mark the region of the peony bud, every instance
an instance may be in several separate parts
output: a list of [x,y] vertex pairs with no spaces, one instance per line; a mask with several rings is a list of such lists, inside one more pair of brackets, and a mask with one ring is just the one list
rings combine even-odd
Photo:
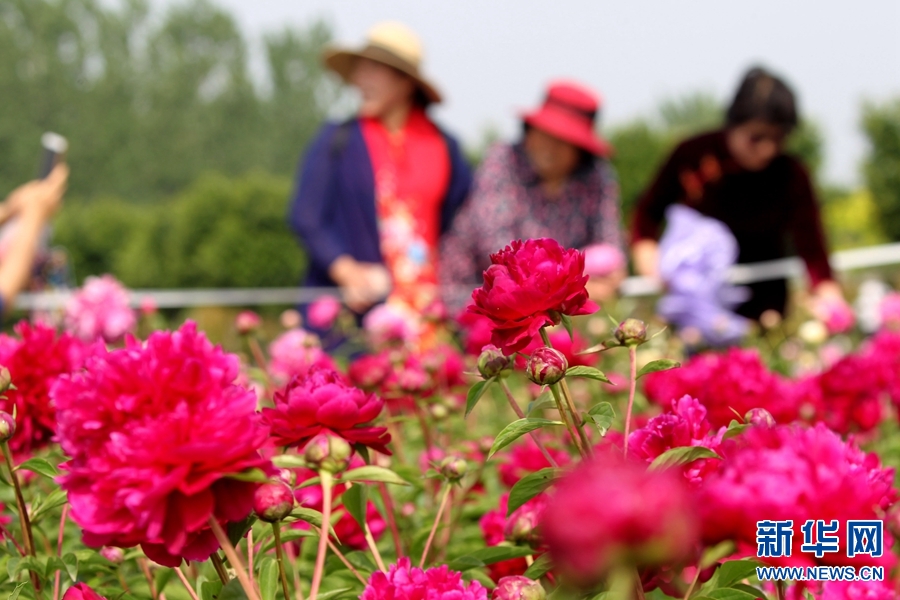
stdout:
[[100,551],[100,555],[107,560],[114,564],[121,564],[124,560],[124,553],[121,548],[109,546],[103,546]]
[[5,393],[11,386],[11,375],[9,371],[6,367],[0,367],[0,394]]
[[283,312],[280,317],[280,322],[283,328],[288,329],[294,329],[302,326],[302,318],[299,312],[294,309],[288,309]]
[[505,356],[500,349],[493,345],[487,345],[483,349],[478,359],[477,364],[478,371],[484,379],[488,379],[492,377],[502,377],[508,375],[511,369],[512,362],[509,357]]
[[438,472],[450,482],[457,482],[467,473],[467,464],[464,459],[454,456],[446,456],[439,464]]
[[518,509],[509,517],[504,528],[504,536],[506,540],[515,544],[519,544],[537,547],[540,543],[540,539],[537,531],[537,527],[541,511],[543,504],[526,504]]
[[246,310],[240,312],[235,319],[235,326],[239,334],[244,335],[250,334],[256,331],[260,328],[262,321],[259,315],[252,311]]
[[16,423],[12,415],[4,411],[0,411],[0,443],[5,442],[12,438],[16,431]]
[[523,576],[508,576],[502,578],[498,581],[497,586],[493,592],[492,600],[545,600],[546,593],[542,585],[538,582]]
[[429,411],[432,417],[436,421],[442,421],[448,417],[450,413],[447,407],[442,404],[436,403],[429,406]]
[[277,477],[281,481],[287,485],[292,488],[296,485],[297,475],[295,471],[291,469],[285,468],[279,470]]
[[618,342],[623,345],[638,345],[644,343],[646,339],[647,330],[644,322],[640,320],[632,318],[627,318],[619,324],[615,332],[615,337]]
[[337,473],[346,469],[353,451],[349,443],[342,438],[326,434],[319,434],[309,441],[305,449],[304,457],[310,468],[327,471],[331,473]]
[[271,523],[281,521],[289,515],[293,509],[295,499],[292,491],[287,485],[280,481],[261,484],[257,489],[254,495],[254,511],[261,520]]
[[544,347],[540,347],[533,352],[526,365],[526,374],[531,381],[539,385],[548,385],[556,383],[563,378],[568,368],[567,358],[560,352],[552,348]]
[[746,423],[757,426],[770,427],[775,427],[776,422],[772,414],[768,410],[761,408],[754,408],[747,412],[744,418]]

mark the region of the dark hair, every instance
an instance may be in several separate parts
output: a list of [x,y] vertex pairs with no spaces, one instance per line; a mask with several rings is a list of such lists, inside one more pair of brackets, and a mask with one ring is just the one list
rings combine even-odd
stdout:
[[793,130],[798,124],[796,101],[794,94],[784,81],[762,68],[756,67],[748,71],[740,85],[734,98],[726,114],[726,123],[729,127],[739,125],[756,119],[784,128],[786,132]]

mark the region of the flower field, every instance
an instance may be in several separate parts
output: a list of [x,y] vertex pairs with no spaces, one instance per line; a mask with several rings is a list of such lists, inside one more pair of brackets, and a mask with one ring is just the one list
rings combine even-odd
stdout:
[[387,304],[371,311],[359,326],[338,301],[324,298],[309,308],[307,326],[332,332],[320,339],[288,313],[283,331],[268,340],[259,315],[243,311],[234,322],[243,346],[234,354],[216,345],[191,321],[166,330],[151,307],[129,309],[127,291],[111,277],[90,278],[61,315],[40,315],[0,337],[0,438],[5,462],[0,469],[0,594],[21,599],[263,600],[292,599],[432,600],[649,599],[742,600],[765,599],[884,600],[898,597],[897,546],[900,517],[894,467],[900,465],[897,408],[900,403],[900,295],[884,299],[879,331],[864,338],[848,314],[809,314],[799,329],[776,322],[741,346],[721,351],[686,351],[686,332],[610,312],[588,300],[584,254],[544,240],[517,241],[496,254],[466,313],[451,317],[436,305],[415,319]]

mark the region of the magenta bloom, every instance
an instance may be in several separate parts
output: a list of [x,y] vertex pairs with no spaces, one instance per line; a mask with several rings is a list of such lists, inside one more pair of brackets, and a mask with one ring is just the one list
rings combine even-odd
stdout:
[[900,329],[900,293],[893,292],[886,295],[883,299],[879,307],[881,327],[895,330]]
[[320,433],[329,432],[343,438],[352,444],[362,444],[385,454],[391,454],[385,445],[391,441],[385,427],[374,427],[369,424],[379,416],[384,406],[384,401],[373,393],[367,393],[345,382],[337,372],[327,369],[313,368],[306,378],[294,377],[286,388],[276,392],[274,396],[274,408],[263,409],[263,416],[270,428],[273,442],[280,446],[298,446],[302,448],[309,440]]
[[339,300],[332,296],[324,296],[312,302],[308,308],[307,317],[308,322],[312,327],[323,330],[328,329],[332,326],[339,314],[342,306]]
[[541,531],[557,570],[568,582],[577,586],[590,586],[601,580],[614,565],[651,566],[677,562],[691,556],[699,535],[695,506],[679,476],[668,471],[648,472],[643,464],[624,461],[617,453],[607,452],[590,462],[582,463],[559,483],[543,513]]
[[[652,418],[645,426],[632,432],[629,437],[629,452],[634,456],[650,463],[663,453],[673,448],[682,447],[703,446],[716,452],[726,429],[714,433],[706,417],[707,411],[697,400],[685,395],[681,399],[672,401],[671,411]],[[705,475],[716,470],[721,461],[717,459],[702,459],[683,466],[684,476],[693,484],[699,483]]]
[[[790,557],[765,559],[773,564],[806,566],[823,565],[870,564],[890,567],[896,560],[890,551],[890,537],[884,539],[884,558],[859,557],[847,558],[845,522],[849,519],[879,520],[897,499],[893,486],[893,470],[882,468],[876,454],[866,454],[823,425],[809,428],[798,425],[752,426],[741,435],[722,443],[720,450],[724,460],[718,471],[708,476],[699,490],[697,505],[702,513],[704,541],[711,544],[731,539],[738,544],[738,553],[755,557],[758,549],[756,542],[757,521],[794,520],[793,550]],[[812,554],[800,552],[803,536],[800,527],[809,519],[837,520],[841,523],[840,550],[818,559]]]
[[16,413],[16,433],[9,441],[12,453],[28,455],[34,450],[48,445],[56,431],[56,411],[48,393],[58,377],[79,371],[90,356],[104,350],[101,344],[87,344],[67,333],[57,334],[53,328],[40,324],[30,324],[23,320],[14,327],[19,339],[0,334],[0,365],[7,367],[17,390],[10,389],[5,392],[6,399],[0,398],[0,410],[11,414]]
[[493,327],[493,321],[485,316],[470,311],[467,306],[456,318],[456,322],[459,326],[462,339],[464,343],[464,349],[467,354],[475,356],[479,355],[485,346],[491,344],[491,340]]
[[84,341],[91,342],[100,339],[110,343],[120,341],[126,334],[134,331],[137,323],[135,312],[130,306],[128,290],[110,275],[99,277],[89,276],[80,290],[71,297],[65,308],[65,326],[67,330]]
[[77,583],[68,589],[63,596],[63,600],[107,600],[102,596],[100,595],[84,583]]
[[391,373],[393,368],[390,356],[388,352],[384,352],[374,355],[366,355],[357,359],[349,365],[347,372],[348,377],[353,384],[367,391],[375,391],[382,385]]
[[491,256],[491,265],[484,273],[484,285],[472,293],[474,304],[469,310],[489,318],[493,323],[492,343],[509,355],[526,347],[543,326],[558,324],[560,314],[573,316],[591,314],[600,308],[589,299],[585,286],[589,278],[584,273],[584,254],[575,249],[564,249],[556,240],[542,238],[523,241],[517,240]]
[[424,570],[412,566],[409,558],[404,557],[390,567],[387,574],[377,571],[372,574],[359,600],[488,600],[487,590],[477,581],[473,581],[467,585],[463,582],[461,574],[451,570],[445,565]]
[[[510,488],[516,484],[522,477],[538,470],[552,466],[547,460],[530,437],[526,437],[521,443],[514,444],[512,450],[503,454],[506,460],[499,465],[498,469],[501,482]],[[549,444],[545,443],[546,450],[560,466],[566,466],[571,460],[569,454]]]
[[816,597],[822,600],[895,600],[898,596],[899,589],[888,581],[856,581],[852,582],[825,582],[822,587],[821,595]]
[[377,350],[387,347],[402,345],[412,340],[417,334],[415,321],[412,315],[398,307],[387,304],[380,304],[369,311],[363,319],[363,328],[371,347]]
[[152,560],[168,566],[177,566],[183,559],[204,561],[218,546],[208,523],[212,516],[222,523],[240,521],[252,511],[255,484],[230,478],[254,468],[274,473],[269,461],[262,458],[258,451],[268,437],[257,411],[254,393],[233,383],[238,374],[238,358],[212,345],[191,321],[175,332],[155,332],[144,345],[132,339],[122,348],[91,359],[85,372],[60,379],[50,393],[57,407],[58,437],[64,452],[72,458],[62,466],[61,487],[67,491],[73,520],[83,529],[85,544],[97,547],[111,545],[125,548],[139,545]]
[[330,357],[322,350],[320,342],[317,336],[300,328],[296,328],[283,333],[269,345],[270,362],[268,366],[269,373],[278,385],[284,385],[293,377],[305,377],[313,367],[321,367],[335,370],[336,366]]

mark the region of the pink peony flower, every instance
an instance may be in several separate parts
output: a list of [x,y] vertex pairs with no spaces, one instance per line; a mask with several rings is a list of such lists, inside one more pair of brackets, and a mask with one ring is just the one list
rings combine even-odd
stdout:
[[492,595],[492,600],[544,600],[546,597],[546,592],[539,582],[523,576],[509,576],[500,579]]
[[238,358],[213,346],[191,321],[175,332],[155,332],[144,345],[130,339],[124,349],[108,352],[90,360],[86,371],[58,380],[50,394],[57,407],[58,437],[63,451],[72,458],[61,467],[66,473],[59,481],[68,494],[72,518],[83,530],[85,543],[91,546],[113,545],[125,548],[140,544],[147,556],[162,565],[177,566],[183,559],[204,561],[218,546],[208,523],[212,516],[222,523],[239,521],[251,513],[255,484],[230,478],[254,468],[274,473],[269,461],[262,458],[258,451],[267,438],[256,410],[257,400],[252,392],[232,383],[238,375]]
[[262,318],[256,313],[249,310],[243,310],[235,317],[235,327],[241,335],[247,335],[259,329],[262,324]]
[[680,477],[668,471],[648,472],[645,465],[623,460],[617,453],[607,452],[577,467],[559,482],[543,514],[541,530],[557,570],[568,582],[577,586],[590,586],[597,583],[615,566],[646,566],[668,564],[690,557],[698,540],[698,524],[693,503]]
[[389,304],[381,304],[370,310],[363,319],[363,328],[366,334],[370,346],[377,350],[386,347],[402,345],[412,340],[416,335],[416,326],[411,316],[399,308]]
[[821,596],[815,596],[820,600],[895,600],[900,592],[896,586],[887,581],[869,581],[835,582],[825,582],[822,586]]
[[[497,546],[505,541],[505,530],[507,523],[507,514],[509,493],[504,493],[501,497],[497,508],[489,511],[483,515],[479,523],[486,546]],[[488,565],[488,574],[495,583],[505,576],[522,576],[528,567],[525,558],[513,558]]]
[[537,240],[514,241],[507,247],[491,256],[492,265],[484,272],[484,285],[472,293],[474,304],[469,310],[493,320],[492,343],[508,354],[519,351],[526,347],[543,326],[559,324],[561,314],[573,316],[591,314],[600,308],[589,299],[585,286],[588,278],[584,273],[584,255],[576,250],[563,248],[554,239],[542,238]]
[[467,354],[474,356],[478,356],[486,345],[491,344],[491,340],[493,327],[493,321],[485,316],[470,311],[468,308],[462,312],[457,316],[456,321],[460,328],[461,336],[464,343],[464,349]]
[[886,295],[882,300],[879,308],[881,323],[881,327],[887,329],[896,330],[900,329],[900,293],[893,292]]
[[280,446],[297,446],[302,448],[309,440],[320,433],[331,432],[353,444],[362,444],[385,454],[391,454],[385,445],[391,441],[385,427],[373,427],[369,423],[379,416],[384,406],[384,401],[374,394],[365,392],[346,383],[336,371],[314,367],[305,378],[294,377],[285,388],[274,393],[274,408],[263,408],[263,417],[270,428],[273,444]]
[[[542,469],[552,466],[529,436],[520,443],[515,444],[510,451],[504,454],[505,459],[498,467],[501,482],[506,486],[511,488],[524,476]],[[571,459],[568,453],[549,444],[545,443],[545,447],[553,459],[561,466],[568,465]]]
[[332,359],[322,350],[318,337],[313,334],[302,329],[296,328],[287,331],[274,340],[269,346],[270,361],[268,369],[270,375],[278,385],[284,385],[293,377],[305,377],[313,367],[321,367],[331,369],[337,368]]
[[817,314],[825,325],[828,331],[832,335],[849,331],[854,326],[856,319],[852,309],[841,299],[829,299],[819,300],[816,310]]
[[10,389],[5,392],[6,399],[0,397],[0,409],[10,414],[16,413],[16,435],[10,439],[10,447],[15,455],[28,455],[35,450],[48,445],[56,431],[56,411],[48,393],[58,377],[79,371],[90,356],[104,350],[101,344],[86,344],[68,333],[58,334],[51,328],[41,324],[32,325],[23,321],[14,327],[19,339],[0,334],[0,364],[8,368],[13,382],[17,389]]
[[77,583],[68,589],[63,596],[63,600],[107,600],[102,596],[101,596],[86,584],[82,583]]
[[881,422],[883,412],[879,396],[883,388],[879,383],[877,367],[870,358],[864,355],[848,355],[838,361],[824,372],[816,376],[801,380],[794,385],[793,395],[798,406],[809,406],[813,408],[815,421],[821,421],[834,431],[845,434],[855,431],[865,432],[873,429]]
[[137,321],[134,310],[130,307],[128,290],[110,275],[99,277],[89,276],[80,290],[74,294],[66,304],[64,321],[67,330],[84,341],[92,342],[99,338],[110,343],[121,341],[126,334],[134,331]]
[[589,276],[605,276],[610,274],[625,267],[626,261],[622,252],[616,247],[610,244],[595,244],[584,248],[585,264],[584,273]]
[[[740,435],[724,442],[720,448],[724,461],[718,471],[706,477],[699,491],[696,504],[702,513],[704,541],[710,544],[732,539],[737,545],[739,555],[757,556],[756,534],[758,521],[794,520],[793,548],[790,557],[764,559],[776,565],[797,566],[863,564],[891,566],[895,561],[894,555],[887,551],[891,538],[885,537],[885,558],[859,557],[847,558],[845,523],[849,519],[878,519],[897,499],[893,486],[893,470],[882,468],[876,454],[866,454],[823,425],[810,428],[798,425],[753,426]],[[840,551],[816,560],[814,554],[800,552],[803,536],[800,528],[809,519],[838,520],[841,524]]]
[[[684,395],[681,399],[672,401],[671,411],[652,418],[645,426],[632,432],[629,437],[629,452],[635,457],[651,463],[659,456],[672,448],[702,446],[716,451],[721,442],[725,427],[714,433],[706,417],[707,411],[697,400]],[[686,479],[693,484],[699,484],[705,476],[717,469],[721,461],[715,458],[698,460],[683,466],[682,470]]]
[[307,319],[310,326],[317,329],[324,330],[331,328],[341,311],[342,305],[338,299],[332,296],[323,296],[310,304],[307,314]]
[[488,600],[487,590],[477,581],[473,581],[466,585],[463,581],[460,573],[451,570],[445,565],[424,570],[412,566],[409,558],[404,557],[390,567],[387,574],[377,571],[372,574],[359,600]]

